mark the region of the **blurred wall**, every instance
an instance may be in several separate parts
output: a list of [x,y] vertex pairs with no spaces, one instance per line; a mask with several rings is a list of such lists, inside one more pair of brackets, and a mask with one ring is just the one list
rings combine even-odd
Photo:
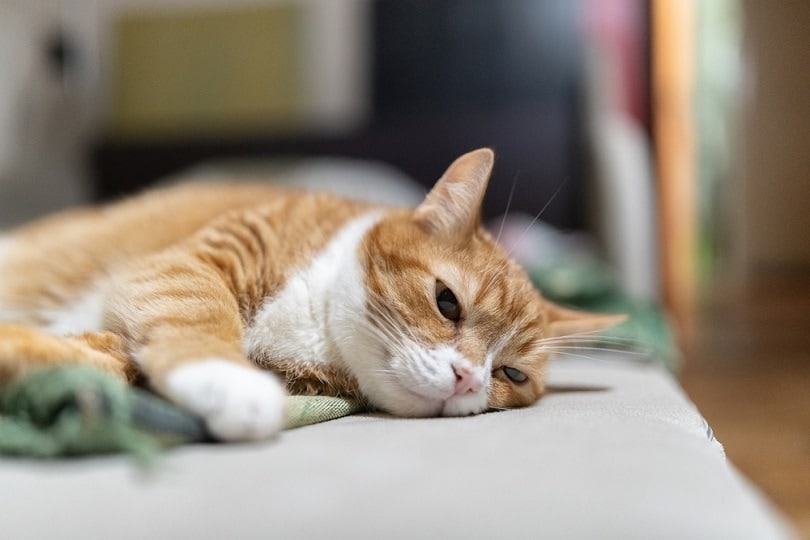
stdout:
[[[117,123],[115,87],[121,81],[121,59],[114,57],[122,52],[119,32],[126,29],[128,24],[148,23],[153,27],[162,23],[200,23],[198,15],[225,18],[254,13],[260,16],[271,16],[274,9],[288,9],[296,11],[296,30],[290,34],[301,42],[284,48],[296,58],[290,60],[295,69],[300,70],[299,99],[303,104],[298,121],[307,128],[325,132],[343,132],[361,122],[367,113],[368,82],[365,78],[367,63],[367,22],[369,0],[94,0],[101,21],[100,62],[105,73],[101,90],[108,122]],[[191,55],[182,75],[194,78],[216,68],[218,58],[196,63]],[[204,35],[202,25],[198,24],[192,30],[191,36],[199,38]],[[262,63],[262,58],[255,58],[256,62]]]
[[[90,200],[92,191],[86,159],[89,145],[115,121],[113,93],[116,80],[117,31],[124,20],[193,13],[224,13],[248,9],[268,10],[275,6],[290,6],[300,11],[307,38],[299,47],[301,71],[302,125],[326,132],[339,132],[363,120],[368,99],[368,85],[365,79],[367,0],[147,0],[73,0],[66,2],[38,0],[0,0],[0,230],[41,215]],[[58,66],[55,57],[63,58]]]
[[0,0],[0,229],[42,214],[85,201],[90,196],[84,159],[86,145],[93,132],[97,114],[98,63],[94,59],[97,39],[93,0],[73,0],[69,7],[61,3],[24,0]]
[[745,101],[741,121],[737,178],[729,185],[735,211],[732,239],[735,243],[735,266],[742,269],[745,277],[755,277],[760,273],[778,269],[810,269],[810,70],[807,65],[810,48],[810,8],[806,2],[784,0],[769,2],[744,0],[744,50],[747,76]]

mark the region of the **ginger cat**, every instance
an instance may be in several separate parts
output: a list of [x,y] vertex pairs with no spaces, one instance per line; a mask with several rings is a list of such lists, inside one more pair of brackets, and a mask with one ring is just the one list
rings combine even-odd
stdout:
[[543,299],[523,271],[480,225],[479,212],[495,156],[482,148],[457,159],[416,209],[383,208],[324,194],[289,191],[266,185],[182,185],[153,191],[105,207],[82,209],[43,219],[0,238],[0,384],[35,366],[69,362],[88,362],[130,381],[141,379],[162,395],[203,418],[212,434],[223,441],[269,438],[281,427],[285,392],[354,396],[383,411],[402,416],[454,416],[533,404],[544,392],[545,345],[559,336],[597,330],[618,322],[615,316],[584,314],[560,308]]

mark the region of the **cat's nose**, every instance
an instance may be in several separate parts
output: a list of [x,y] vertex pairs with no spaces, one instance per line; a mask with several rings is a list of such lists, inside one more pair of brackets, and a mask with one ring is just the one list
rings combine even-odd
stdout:
[[483,383],[482,377],[476,372],[472,366],[461,363],[455,362],[451,365],[455,375],[455,386],[454,395],[461,395],[469,392],[472,393],[478,392],[481,388]]

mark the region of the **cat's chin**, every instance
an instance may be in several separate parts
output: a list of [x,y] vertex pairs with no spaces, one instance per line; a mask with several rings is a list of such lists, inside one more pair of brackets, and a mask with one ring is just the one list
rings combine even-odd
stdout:
[[374,400],[379,408],[393,415],[403,417],[430,417],[441,416],[446,400],[427,397],[409,389],[404,385],[397,382],[393,382],[389,384],[383,399]]
[[457,395],[444,399],[426,396],[419,392],[411,389],[398,381],[388,381],[384,395],[380,395],[380,399],[371,399],[378,408],[396,416],[405,417],[443,417],[466,416],[477,414],[486,411],[487,399],[485,391],[474,394]]
[[487,397],[486,393],[478,393],[476,394],[467,394],[454,396],[444,402],[443,407],[441,412],[441,416],[449,417],[456,416],[466,416],[483,413],[487,407]]

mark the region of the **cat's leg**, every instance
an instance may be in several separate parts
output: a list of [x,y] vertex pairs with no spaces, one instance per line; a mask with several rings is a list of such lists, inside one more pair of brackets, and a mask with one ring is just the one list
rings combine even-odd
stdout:
[[34,369],[72,364],[91,365],[114,375],[129,383],[137,378],[137,368],[127,357],[120,337],[108,332],[90,333],[75,336],[63,337],[57,336],[30,326],[19,324],[0,324],[0,387]]
[[242,350],[243,326],[236,297],[222,270],[193,256],[171,250],[150,258],[115,284],[107,306],[106,323],[109,329],[124,336],[133,356],[152,387],[158,392],[204,419],[212,435],[222,440],[255,440],[269,437],[281,429],[285,394],[282,385],[273,374],[259,369],[246,358]]

